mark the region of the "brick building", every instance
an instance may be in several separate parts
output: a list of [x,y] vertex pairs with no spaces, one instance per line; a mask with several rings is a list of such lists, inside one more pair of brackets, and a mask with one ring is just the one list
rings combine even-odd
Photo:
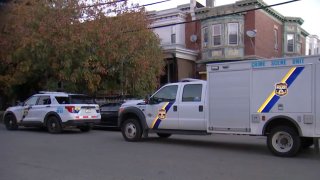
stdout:
[[[196,18],[201,20],[201,38],[202,42],[201,51],[201,60],[198,61],[198,72],[201,76],[201,71],[205,71],[203,64],[215,62],[239,60],[257,59],[279,57],[305,55],[306,39],[308,33],[301,27],[303,20],[298,17],[286,17],[271,8],[262,8],[267,5],[263,0],[246,0],[238,1],[233,4],[214,7],[214,0],[207,0],[207,7],[195,9]],[[263,9],[249,11],[257,8]],[[206,78],[203,75],[201,78]]]

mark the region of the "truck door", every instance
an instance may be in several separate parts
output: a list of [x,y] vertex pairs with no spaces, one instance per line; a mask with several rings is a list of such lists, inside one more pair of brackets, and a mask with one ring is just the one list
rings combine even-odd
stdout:
[[205,88],[202,84],[185,84],[182,88],[181,98],[179,98],[179,105],[177,106],[177,110],[179,113],[179,129],[188,130],[206,130],[205,116],[204,107],[204,101],[205,97],[201,96],[204,94]]
[[177,110],[177,101],[176,101],[178,90],[179,85],[168,85],[163,87],[159,90],[151,97],[149,102],[146,106],[146,110],[145,114],[147,122],[148,127],[151,129],[178,129],[179,121],[178,123],[179,118]]

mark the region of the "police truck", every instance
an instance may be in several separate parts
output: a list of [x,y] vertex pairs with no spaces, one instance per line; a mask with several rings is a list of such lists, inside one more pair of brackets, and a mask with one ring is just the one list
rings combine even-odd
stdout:
[[198,135],[218,133],[222,134],[266,136],[268,149],[276,156],[287,157],[295,156],[301,148],[306,148],[314,144],[317,145],[320,133],[320,56],[303,56],[301,57],[291,57],[272,59],[254,60],[207,64],[207,80],[186,79],[180,82],[167,84],[162,87],[145,101],[136,101],[124,103],[119,110],[119,118],[118,122],[125,140],[130,141],[139,141],[144,137],[148,137],[148,133],[157,133],[159,137],[166,138],[173,134],[183,134]]

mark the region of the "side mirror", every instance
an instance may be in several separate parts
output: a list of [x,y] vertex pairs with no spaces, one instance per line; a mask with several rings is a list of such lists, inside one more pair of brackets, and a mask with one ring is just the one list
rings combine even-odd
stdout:
[[16,101],[16,105],[19,106],[24,106],[24,102],[18,101]]
[[145,102],[145,104],[149,104],[150,102],[150,95],[147,95],[144,100]]

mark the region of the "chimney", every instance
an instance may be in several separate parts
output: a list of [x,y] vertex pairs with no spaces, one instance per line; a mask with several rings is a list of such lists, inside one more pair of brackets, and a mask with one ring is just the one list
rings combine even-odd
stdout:
[[213,7],[215,6],[215,0],[206,0],[206,7],[210,7],[208,8]]
[[196,0],[190,0],[190,12],[192,20],[195,20],[195,12],[196,4]]

